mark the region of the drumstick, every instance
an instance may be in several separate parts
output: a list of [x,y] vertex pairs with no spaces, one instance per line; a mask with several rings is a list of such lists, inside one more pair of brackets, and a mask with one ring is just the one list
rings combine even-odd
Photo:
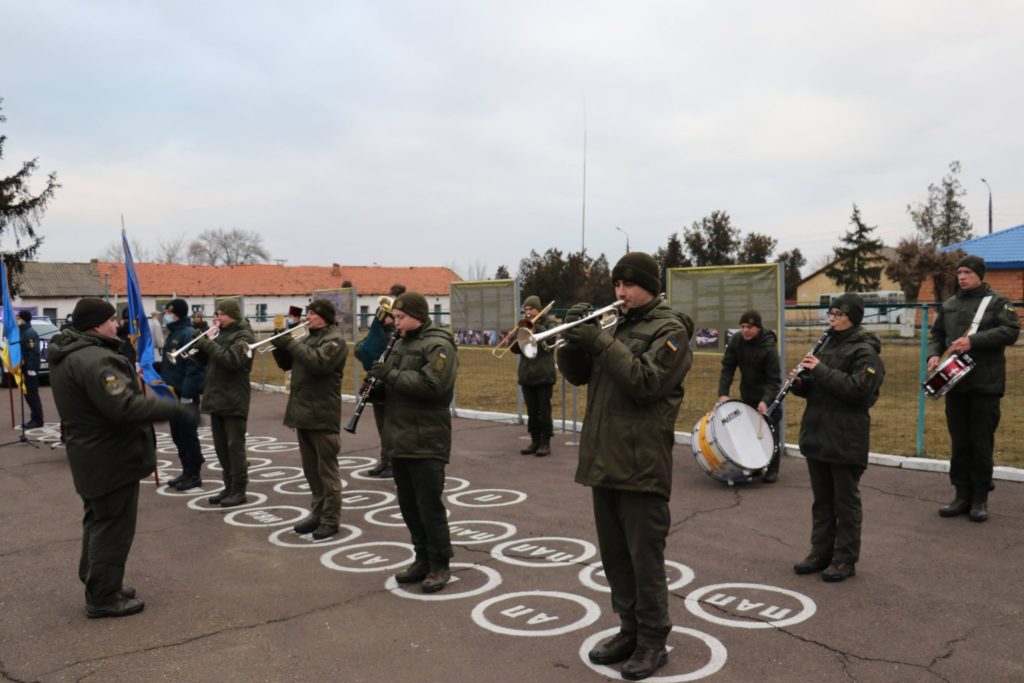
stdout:
[[765,421],[762,414],[758,413],[761,418],[759,422],[757,433],[756,435],[759,440],[763,438],[763,427]]

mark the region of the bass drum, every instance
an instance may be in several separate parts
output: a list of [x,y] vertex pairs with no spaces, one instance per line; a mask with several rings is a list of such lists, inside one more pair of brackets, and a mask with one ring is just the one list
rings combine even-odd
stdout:
[[773,423],[755,409],[738,400],[729,400],[717,405],[696,423],[691,434],[691,447],[698,465],[712,478],[732,485],[738,482],[749,482],[757,472],[769,465],[778,439]]

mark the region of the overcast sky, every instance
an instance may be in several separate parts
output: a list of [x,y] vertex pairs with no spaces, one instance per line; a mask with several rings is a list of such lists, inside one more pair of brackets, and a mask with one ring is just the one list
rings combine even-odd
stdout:
[[[915,0],[852,3],[687,1],[632,2],[484,1],[128,2],[0,0],[0,86],[7,139],[0,175],[10,175],[27,159],[39,157],[37,184],[52,170],[63,184],[42,223],[42,261],[88,261],[118,238],[123,213],[130,237],[147,246],[216,227],[258,231],[272,256],[293,265],[450,265],[465,277],[506,264],[514,274],[531,249],[604,253],[612,263],[624,253],[626,232],[633,250],[655,251],[671,235],[716,210],[728,211],[736,228],[773,235],[781,252],[798,246],[815,266],[846,231],[853,203],[889,245],[914,232],[905,206],[922,201],[957,159],[976,235],[987,233],[987,178],[993,190],[995,230],[1024,223],[1022,144],[1024,3],[1014,0],[970,3]],[[586,134],[586,208],[583,220],[584,130]]]

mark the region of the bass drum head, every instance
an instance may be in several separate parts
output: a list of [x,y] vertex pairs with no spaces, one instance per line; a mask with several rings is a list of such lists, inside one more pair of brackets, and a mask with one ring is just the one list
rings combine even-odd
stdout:
[[774,426],[757,410],[738,400],[730,400],[716,406],[712,413],[710,420],[715,442],[731,462],[746,470],[757,470],[765,467],[770,463],[775,447]]

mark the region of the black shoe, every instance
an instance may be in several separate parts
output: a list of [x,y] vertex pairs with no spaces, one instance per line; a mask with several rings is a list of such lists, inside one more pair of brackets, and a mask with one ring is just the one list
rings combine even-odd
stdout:
[[538,457],[548,456],[551,452],[549,440],[545,439],[540,442],[535,454]]
[[311,519],[293,526],[293,531],[298,534],[302,535],[311,533],[317,530],[320,525],[319,520]]
[[201,478],[197,475],[186,475],[172,486],[179,491],[185,491],[199,487],[203,484]]
[[321,540],[332,536],[338,533],[339,528],[338,525],[319,525],[312,533],[312,538],[315,540]]
[[525,455],[536,454],[540,446],[540,442],[536,440],[532,440],[529,446],[520,450],[520,454]]
[[642,644],[637,646],[631,657],[621,669],[621,676],[627,680],[641,680],[650,676],[658,669],[662,667],[667,663],[668,655],[667,651],[664,647],[654,648]]
[[184,479],[186,475],[184,473],[167,481],[166,484],[168,488],[174,488],[178,483]]
[[209,505],[219,505],[220,503],[231,495],[230,489],[226,488],[218,493],[212,496],[208,500]]
[[132,599],[136,597],[136,588],[129,586],[123,584],[119,592],[119,596],[126,599]]
[[976,501],[971,506],[970,513],[969,511],[970,520],[974,522],[983,522],[988,519],[987,506],[987,502],[980,502]]
[[429,575],[429,567],[427,562],[423,560],[416,560],[412,565],[395,575],[396,581],[401,584],[421,582]]
[[132,615],[143,611],[145,604],[143,601],[132,598],[125,598],[119,595],[115,600],[104,605],[95,606],[91,605],[87,605],[86,610],[86,614],[89,619],[112,617],[120,617]]
[[831,562],[831,557],[824,557],[811,553],[801,561],[793,566],[794,572],[799,575],[804,575],[818,572],[823,570],[829,566]]
[[943,517],[953,517],[968,513],[971,508],[971,502],[959,496],[957,496],[953,501],[939,509],[939,515]]
[[28,421],[22,424],[22,428],[26,430],[38,428],[43,427],[45,423],[40,421],[39,422],[35,421]]
[[767,484],[774,483],[778,481],[778,471],[767,471],[762,478],[762,482]]
[[823,571],[822,575],[822,579],[827,582],[840,582],[848,578],[855,576],[855,565],[852,563],[841,562],[837,561],[830,564],[828,568]]
[[247,503],[248,499],[245,492],[236,492],[220,501],[220,507],[232,507],[241,505]]
[[377,476],[377,478],[385,479],[389,479],[393,478],[393,469],[391,465],[386,465],[380,472]]
[[620,630],[617,634],[597,645],[588,653],[588,657],[592,663],[604,665],[624,661],[630,658],[637,647],[635,632],[628,632]]
[[374,477],[379,477],[385,468],[387,466],[382,462],[378,462],[374,467],[367,471],[367,476]]
[[425,593],[433,593],[442,589],[450,580],[451,576],[449,567],[432,568],[424,579],[421,585],[421,590]]

